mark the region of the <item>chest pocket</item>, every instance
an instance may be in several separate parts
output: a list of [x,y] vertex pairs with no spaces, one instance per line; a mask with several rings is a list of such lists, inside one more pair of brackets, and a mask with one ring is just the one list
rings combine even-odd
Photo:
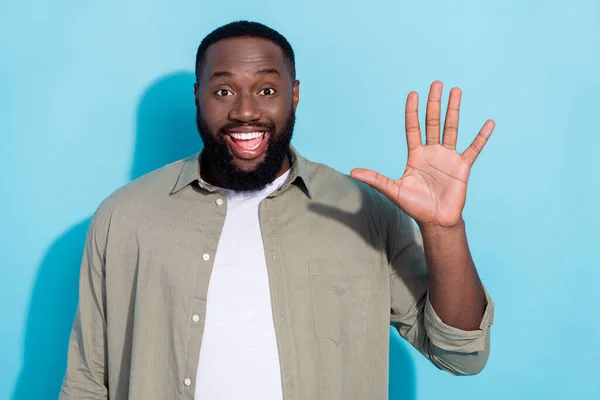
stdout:
[[312,304],[314,316],[315,332],[317,337],[329,339],[339,345],[350,341],[355,337],[364,334],[366,327],[371,285],[373,263],[369,260],[359,259],[336,259],[332,257],[309,259],[309,270]]

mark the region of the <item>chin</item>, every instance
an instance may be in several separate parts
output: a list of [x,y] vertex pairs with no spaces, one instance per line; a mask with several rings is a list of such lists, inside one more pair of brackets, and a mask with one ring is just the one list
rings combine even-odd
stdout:
[[233,158],[233,165],[239,170],[245,172],[251,172],[255,171],[264,160],[264,154],[254,159],[249,159],[251,160],[245,159]]

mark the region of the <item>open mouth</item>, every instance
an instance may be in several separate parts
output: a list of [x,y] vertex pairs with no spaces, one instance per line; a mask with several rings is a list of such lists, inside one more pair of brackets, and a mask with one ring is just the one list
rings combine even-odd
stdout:
[[235,156],[245,159],[253,158],[261,154],[264,150],[268,141],[269,132],[265,131],[237,132],[232,131],[227,133],[226,140]]

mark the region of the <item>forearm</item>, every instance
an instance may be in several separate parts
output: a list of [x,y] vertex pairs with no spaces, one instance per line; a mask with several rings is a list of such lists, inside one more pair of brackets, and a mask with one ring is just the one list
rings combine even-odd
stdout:
[[464,221],[461,219],[460,223],[451,228],[445,228],[421,226],[425,256],[429,272],[429,295],[431,303],[436,313],[443,322],[450,326],[463,330],[476,330],[481,322],[486,304],[484,290],[471,257],[467,241]]

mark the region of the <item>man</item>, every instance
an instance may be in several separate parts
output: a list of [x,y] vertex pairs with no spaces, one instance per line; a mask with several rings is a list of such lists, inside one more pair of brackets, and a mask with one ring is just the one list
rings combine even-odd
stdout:
[[100,205],[90,225],[81,272],[80,301],[70,343],[68,365],[60,399],[387,399],[389,324],[438,367],[456,375],[477,374],[487,363],[493,304],[480,281],[469,253],[462,214],[470,168],[493,130],[493,121],[488,121],[467,150],[460,155],[455,149],[461,91],[452,89],[441,144],[440,129],[441,82],[432,83],[427,109],[426,144],[421,143],[416,93],[409,94],[406,106],[408,161],[403,177],[395,181],[371,171],[356,168],[349,177],[303,158],[290,143],[300,94],[292,48],[283,36],[262,24],[238,21],[215,30],[204,39],[197,52],[195,95],[198,128],[205,145],[202,152],[153,172],[121,188]]

